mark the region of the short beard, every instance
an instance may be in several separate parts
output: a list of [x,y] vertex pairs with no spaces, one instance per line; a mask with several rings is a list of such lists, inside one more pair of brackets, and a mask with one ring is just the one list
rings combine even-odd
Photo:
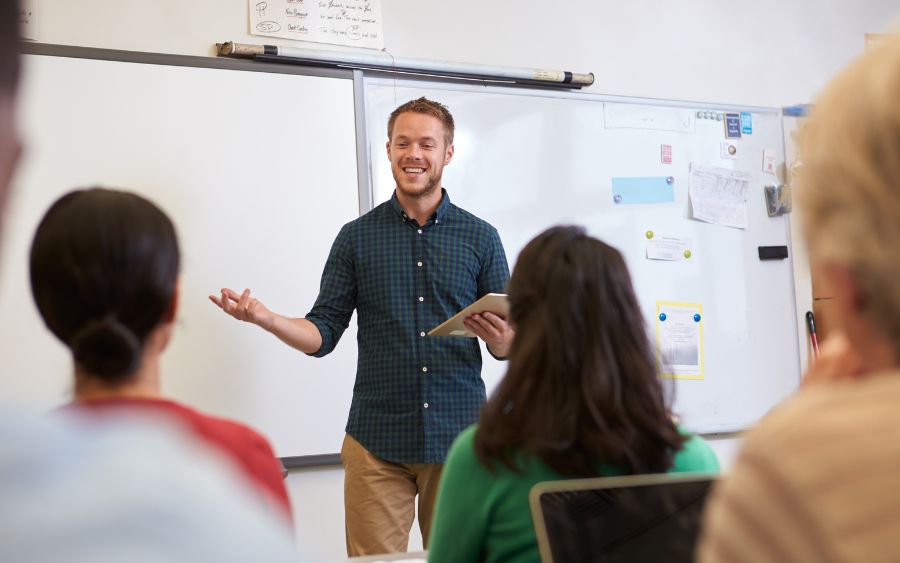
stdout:
[[428,183],[426,185],[422,191],[413,193],[407,192],[400,187],[400,183],[395,176],[395,184],[397,189],[403,192],[405,196],[411,199],[424,199],[432,195],[436,189],[441,188],[441,177],[434,178]]

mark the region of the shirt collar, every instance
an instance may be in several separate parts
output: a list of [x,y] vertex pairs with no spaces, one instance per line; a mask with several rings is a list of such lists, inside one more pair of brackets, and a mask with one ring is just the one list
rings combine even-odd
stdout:
[[[441,188],[442,198],[435,212],[430,219],[434,220],[437,222],[443,221],[445,216],[451,207],[450,199],[446,189]],[[396,188],[392,195],[390,200],[392,208],[405,220],[409,220],[405,212],[400,205],[396,195]]]

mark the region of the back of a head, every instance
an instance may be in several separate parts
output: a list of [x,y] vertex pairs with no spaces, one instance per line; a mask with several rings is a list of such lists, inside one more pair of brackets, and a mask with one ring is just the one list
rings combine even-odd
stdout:
[[653,351],[625,262],[620,252],[576,227],[554,227],[538,235],[521,252],[509,283],[510,319],[517,332],[509,356],[509,369],[485,409],[481,422],[490,429],[478,433],[477,441],[483,441],[483,459],[507,446],[522,447],[535,453],[560,473],[572,476],[589,476],[599,461],[616,465],[629,472],[665,471],[682,440],[669,417]]
[[160,325],[171,308],[175,294],[180,259],[175,229],[170,219],[153,203],[133,193],[97,188],[73,191],[63,196],[52,205],[40,222],[31,247],[30,270],[32,291],[38,309],[50,331],[71,349],[77,365],[87,373],[112,385],[124,381],[137,369],[145,339],[153,329]]
[[812,262],[817,265],[836,264],[852,272],[864,296],[863,313],[883,335],[892,335],[896,352],[900,357],[900,343],[894,336],[900,332],[900,219],[900,33],[869,50],[838,75],[820,96],[803,131],[799,153],[802,163],[797,174],[798,207],[803,215],[805,233]]

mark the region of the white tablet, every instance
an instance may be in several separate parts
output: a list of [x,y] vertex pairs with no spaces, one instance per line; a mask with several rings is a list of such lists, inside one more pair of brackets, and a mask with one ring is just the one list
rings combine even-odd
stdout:
[[428,332],[428,336],[445,336],[468,337],[475,337],[475,334],[468,330],[463,323],[464,319],[476,313],[491,312],[506,319],[509,313],[509,303],[506,294],[488,293],[441,324]]

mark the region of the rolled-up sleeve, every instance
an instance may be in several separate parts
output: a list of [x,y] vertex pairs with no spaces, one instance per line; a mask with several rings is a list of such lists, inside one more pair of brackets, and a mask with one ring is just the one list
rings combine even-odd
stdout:
[[322,343],[320,348],[309,356],[322,357],[333,351],[347,327],[357,303],[357,290],[354,257],[352,243],[352,224],[347,224],[341,229],[332,246],[322,274],[319,293],[315,303],[305,318],[317,327],[321,335]]
[[486,244],[483,254],[482,266],[477,279],[477,294],[479,298],[488,293],[505,293],[510,275],[508,264],[504,249],[497,230],[491,227],[490,236],[486,238]]

